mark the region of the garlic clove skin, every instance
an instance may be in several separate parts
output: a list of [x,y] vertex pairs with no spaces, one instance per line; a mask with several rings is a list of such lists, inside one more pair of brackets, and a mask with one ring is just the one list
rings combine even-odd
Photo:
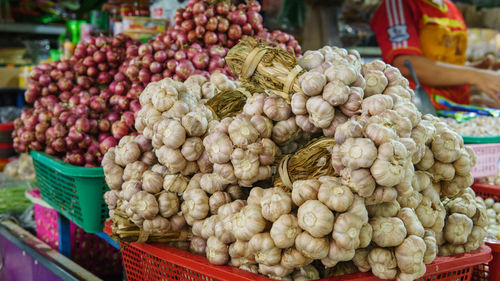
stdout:
[[271,120],[264,116],[256,115],[255,115],[250,118],[250,121],[253,127],[257,130],[259,134],[259,138],[270,138],[272,133],[273,124]]
[[328,128],[326,128],[322,129],[323,135],[327,137],[334,137],[335,135],[336,130],[339,125],[344,123],[347,122],[348,118],[340,111],[336,111],[335,114],[334,118],[332,121],[332,122]]
[[179,200],[176,193],[168,192],[164,193],[162,193],[158,198],[159,211],[161,216],[167,218],[168,218],[176,214],[179,210]]
[[247,150],[244,150],[240,148],[236,148],[231,155],[231,163],[234,168],[234,173],[237,178],[241,180],[247,180],[245,181],[255,180],[258,175],[259,169],[260,164],[258,155]]
[[292,247],[294,245],[296,236],[302,231],[299,227],[297,217],[291,214],[284,214],[277,219],[273,224],[270,231],[271,238],[272,238],[276,246],[283,249]]
[[364,95],[363,89],[362,88],[353,86],[354,87],[350,87],[350,90],[348,98],[346,102],[340,106],[340,110],[347,116],[353,116],[359,113],[360,113],[362,102]]
[[291,115],[291,107],[283,98],[279,96],[273,95],[274,96],[269,96],[265,98],[263,109],[265,116],[274,121],[282,121],[288,119]]
[[324,57],[322,53],[318,51],[307,50],[304,54],[298,61],[298,64],[303,68],[309,71],[319,66],[323,63],[324,59]]
[[222,164],[226,163],[230,161],[231,155],[233,152],[233,144],[231,140],[228,135],[219,133],[214,133],[207,136],[203,139],[203,143],[209,159],[213,163]]
[[370,223],[373,229],[373,235],[372,239],[374,243],[381,247],[394,247],[400,245],[406,237],[407,233],[406,229],[403,223],[399,218],[393,217],[375,217],[370,219]]
[[328,256],[329,248],[329,243],[327,237],[320,238],[316,238],[312,236],[306,231],[304,231],[297,235],[295,242],[295,247],[307,258],[316,259],[320,259],[324,258]]
[[158,214],[159,210],[158,203],[154,195],[144,191],[140,191],[133,195],[130,201],[130,205],[131,209],[134,213],[147,220],[152,219]]
[[356,169],[358,170],[343,169],[341,173],[342,177],[342,184],[343,184],[351,188],[352,191],[356,192],[359,196],[364,197],[368,197],[372,195],[374,191],[376,186],[375,181],[372,175],[368,169]]
[[393,102],[392,98],[386,95],[379,94],[375,95],[369,96],[364,99],[362,103],[362,113],[367,114],[369,114],[373,116],[378,115],[385,111],[385,110],[389,110],[393,108]]
[[321,183],[315,179],[308,180],[298,180],[293,182],[292,195],[292,199],[295,205],[300,206],[304,203],[309,200],[316,200]]
[[382,94],[386,87],[387,87],[388,83],[387,79],[382,71],[375,70],[367,72],[364,76],[366,83],[365,90],[364,88],[365,97],[367,97],[378,94]]
[[358,138],[363,136],[363,129],[360,123],[356,121],[352,120],[348,120],[348,121],[342,124],[338,125],[335,132],[335,142],[340,145],[344,143],[346,139],[351,138]]
[[228,128],[228,133],[231,140],[234,145],[240,148],[246,148],[250,144],[255,142],[259,136],[259,132],[255,129],[249,119],[242,116],[233,119]]
[[262,115],[264,111],[263,110],[264,103],[266,96],[265,94],[257,93],[255,93],[255,94],[248,98],[243,108],[243,112],[249,116]]
[[274,222],[282,215],[290,213],[292,206],[292,202],[290,194],[281,190],[280,188],[271,188],[265,190],[261,202],[260,200],[261,210],[262,214],[264,218],[272,222]]
[[223,265],[227,263],[229,259],[228,250],[228,246],[223,243],[218,239],[214,236],[212,236],[208,238],[206,245],[206,254],[208,259],[210,263],[218,265]]

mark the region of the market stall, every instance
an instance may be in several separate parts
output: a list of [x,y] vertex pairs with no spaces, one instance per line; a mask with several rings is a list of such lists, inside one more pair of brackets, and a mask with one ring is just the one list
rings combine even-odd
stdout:
[[[346,42],[345,26],[326,21],[317,1],[307,1],[306,5],[286,0],[278,19],[267,18],[278,9],[269,3],[250,0],[243,3],[224,1],[192,0],[180,6],[164,1],[117,5],[111,2],[90,13],[91,22],[68,22],[72,46],[52,59],[34,63],[25,77],[24,103],[2,115],[11,123],[0,128],[5,135],[7,165],[0,176],[0,268],[0,280],[15,280],[20,275],[12,261],[15,246],[31,255],[25,261],[43,264],[42,272],[54,280],[268,280],[498,280],[500,226],[500,142],[499,109],[461,104],[443,97],[430,96],[439,110],[428,110],[420,99],[428,95],[413,89],[418,79],[408,80],[403,70],[376,57],[359,54],[366,46],[335,46]],[[329,24],[328,30],[314,30],[333,43],[303,50],[300,44],[308,27],[290,23],[290,19],[302,19],[304,7],[309,7],[305,23],[315,22],[311,14],[322,14],[320,25]],[[360,9],[359,20],[375,11],[375,3],[343,5],[341,0],[320,4],[344,13],[338,20],[351,25],[356,9]],[[42,280],[31,274],[22,280]],[[333,23],[334,38],[328,38]]]

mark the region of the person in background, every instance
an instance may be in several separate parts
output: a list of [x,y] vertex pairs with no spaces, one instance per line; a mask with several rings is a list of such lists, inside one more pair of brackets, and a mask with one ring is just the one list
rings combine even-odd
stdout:
[[[431,97],[434,106],[439,109],[444,108],[435,102],[434,95],[438,95],[460,104],[470,104],[470,88],[473,86],[488,95],[492,101],[489,105],[500,109],[500,74],[490,70],[497,65],[491,57],[487,57],[481,62],[466,65],[466,58],[467,40],[466,25],[460,12],[450,0],[383,0],[371,20],[370,24],[375,33],[384,61],[397,67],[405,77],[410,77],[409,69],[403,65],[407,59],[411,62],[419,80],[423,87]],[[415,84],[409,79],[413,88]]]

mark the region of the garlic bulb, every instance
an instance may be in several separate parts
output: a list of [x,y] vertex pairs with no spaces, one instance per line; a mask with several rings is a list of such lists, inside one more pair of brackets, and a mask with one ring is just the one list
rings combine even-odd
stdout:
[[109,188],[114,190],[118,190],[122,189],[123,179],[123,170],[120,166],[112,164],[114,165],[108,167],[111,167],[107,169],[105,168],[104,167],[105,177],[105,181]]
[[362,197],[368,197],[372,195],[374,191],[376,186],[375,181],[372,175],[368,169],[359,169],[355,170],[345,169],[342,172],[342,184],[343,184],[351,188],[351,190],[355,192]]
[[182,154],[187,161],[194,161],[198,160],[201,155],[202,154],[204,149],[202,140],[200,138],[196,137],[189,137],[191,138],[187,138],[182,146],[181,151]]
[[371,225],[372,224],[366,223],[361,227],[361,229],[359,232],[359,248],[365,248],[369,246],[372,240],[373,229]]
[[322,53],[318,51],[313,51],[309,50],[304,53],[304,55],[297,61],[300,66],[308,71],[319,66],[323,63],[324,59],[324,57]]
[[392,109],[393,107],[393,99],[388,96],[380,94],[375,95],[369,96],[364,99],[362,103],[362,112],[365,113],[372,115],[372,116],[377,115],[385,111],[385,110]]
[[298,180],[293,182],[292,195],[292,199],[295,204],[300,207],[303,203],[309,200],[313,200],[317,199],[318,192],[320,185],[320,181],[313,179],[309,180]]
[[329,243],[327,238],[318,238],[311,236],[306,230],[297,235],[295,242],[296,249],[300,251],[306,258],[317,259],[321,259],[327,256],[329,251]]
[[300,206],[297,214],[299,226],[303,229],[309,232],[312,236],[317,238],[322,237],[328,234],[332,231],[334,218],[333,213],[324,204],[317,200],[309,200]]
[[344,143],[344,141],[348,139],[349,138],[359,138],[363,136],[363,129],[360,123],[356,121],[352,120],[348,120],[348,121],[344,123],[337,126],[335,133],[335,142],[340,145]]
[[202,154],[200,156],[197,161],[196,160],[198,166],[201,173],[212,173],[213,171],[213,164],[214,163],[210,162],[208,154],[206,150],[203,150]]
[[285,267],[286,268],[301,268],[311,263],[313,261],[312,260],[305,257],[301,252],[294,248],[287,248],[283,253],[283,255],[281,259],[281,266]]
[[179,200],[177,196],[177,194],[170,192],[166,192],[161,194],[158,198],[158,202],[160,215],[166,218],[168,218],[175,214],[179,211]]
[[452,181],[455,176],[455,170],[452,164],[443,163],[438,161],[436,161],[432,167],[428,170],[433,176],[433,181],[438,181],[442,180],[447,181]]
[[161,148],[156,151],[156,155],[158,159],[158,160],[162,165],[166,166],[169,171],[173,173],[177,173],[182,171],[186,166],[187,163],[180,150],[176,149],[171,149],[166,146],[162,146]]
[[393,251],[389,249],[379,248],[378,247],[371,250],[368,256],[368,261],[371,268],[373,274],[378,277],[384,279],[392,279],[396,277],[397,271],[397,262],[395,257]]
[[223,205],[231,202],[231,198],[229,194],[225,192],[218,191],[214,193],[209,197],[209,201],[210,213],[216,215],[218,212],[219,207]]
[[233,233],[236,239],[243,241],[248,241],[255,235],[263,231],[266,225],[266,222],[261,213],[261,209],[259,205],[251,204],[246,206],[238,213],[233,216],[233,223],[232,221],[233,229]]
[[215,163],[222,164],[227,163],[230,159],[233,152],[233,144],[231,140],[228,135],[220,133],[212,133],[207,136],[203,139],[203,143],[205,147],[205,152],[206,150],[210,162]]
[[353,116],[359,113],[360,111],[364,94],[363,89],[359,87],[352,87],[351,86],[350,91],[348,98],[346,102],[340,106],[340,110],[347,116]]
[[218,191],[222,191],[227,185],[228,184],[219,174],[215,173],[210,173],[212,174],[205,174],[201,177],[200,182],[200,188],[206,192],[210,194],[212,194]]
[[368,255],[370,251],[369,249],[357,249],[353,258],[352,259],[353,263],[355,264],[359,271],[364,272],[368,272],[371,268],[370,264],[368,262]]
[[348,187],[342,185],[340,179],[338,178],[324,176],[319,179],[321,184],[318,191],[318,200],[328,207],[330,210],[338,212],[343,212],[347,210],[351,205],[354,199],[354,195]]
[[165,233],[169,231],[170,227],[170,223],[167,219],[160,216],[157,216],[150,220],[144,220],[142,226],[143,226],[143,230],[148,233]]
[[230,203],[227,203],[219,207],[218,212],[219,217],[224,218],[229,217],[233,218],[230,216],[237,213],[245,206],[246,206],[246,202],[242,200],[236,200]]
[[370,139],[364,138],[349,138],[340,146],[340,150],[343,155],[342,162],[344,166],[350,169],[368,168],[372,166],[373,163],[377,157],[377,149],[374,144]]
[[468,153],[464,150],[461,150],[459,158],[454,162],[453,161],[453,165],[455,169],[456,174],[460,176],[465,176],[469,175],[472,165],[471,160]]
[[335,111],[333,107],[326,101],[320,96],[315,96],[308,99],[306,103],[306,108],[308,112],[310,117],[310,121],[317,127],[322,128],[327,128],[331,123],[335,115]]
[[254,128],[258,131],[259,135],[259,138],[270,138],[272,133],[273,124],[271,120],[266,117],[258,115],[255,115],[251,117],[250,121]]
[[165,176],[163,180],[163,187],[166,191],[181,194],[186,190],[188,182],[187,178],[181,175],[177,174],[173,175],[165,175]]
[[395,131],[390,127],[375,123],[371,123],[366,126],[365,131],[366,136],[372,140],[376,145],[380,145],[391,140],[397,139],[397,135]]
[[336,218],[332,234],[332,238],[336,241],[336,245],[341,248],[348,250],[353,250],[359,247],[360,243],[359,237],[360,235],[360,231],[363,225],[361,218],[351,213],[343,213]]
[[246,115],[251,116],[262,115],[264,111],[263,110],[264,103],[266,96],[266,94],[256,93],[247,99],[247,100],[243,108],[243,111]]
[[185,142],[186,138],[186,132],[184,128],[179,121],[175,120],[168,120],[166,128],[160,132],[156,131],[161,134],[163,143],[169,148],[173,149],[177,149],[178,148]]
[[290,281],[291,279],[285,277],[289,275],[289,274],[293,272],[293,269],[288,268],[284,267],[280,264],[269,266],[263,264],[259,264],[259,273],[265,275],[266,275],[270,278],[280,280]]
[[394,247],[400,245],[406,237],[407,233],[405,226],[401,219],[394,217],[375,217],[370,219],[370,223],[373,229],[373,234],[372,239],[378,246],[383,247]]
[[142,178],[142,189],[150,193],[157,193],[161,191],[163,186],[163,176],[155,172],[148,170],[143,173]]
[[140,191],[133,195],[130,201],[130,206],[132,211],[136,214],[145,219],[152,219],[158,214],[159,210],[158,203],[154,195],[144,191]]
[[348,64],[335,64],[329,68],[325,70],[325,74],[328,79],[328,81],[340,81],[346,85],[349,85],[353,83],[357,79],[357,75],[356,71],[353,66],[352,66]]
[[297,217],[291,214],[284,214],[277,219],[273,224],[270,231],[270,234],[276,246],[283,249],[292,247],[294,245],[296,236],[302,231],[299,227]]
[[282,97],[274,95],[276,96],[270,96],[266,97],[263,108],[264,114],[269,118],[274,121],[282,121],[288,119],[291,115],[291,107]]
[[124,181],[133,180],[141,180],[143,174],[147,169],[148,167],[143,162],[139,161],[135,161],[135,162],[128,164],[123,171],[123,179]]
[[124,181],[122,188],[122,189],[119,194],[122,199],[129,201],[137,192],[141,191],[141,182],[137,180],[129,180],[125,182]]
[[193,253],[202,256],[206,256],[206,240],[202,238],[197,236],[194,236],[191,238],[189,250]]
[[426,231],[424,237],[424,242],[426,245],[426,249],[425,251],[423,260],[425,264],[430,264],[435,258],[438,252],[436,238],[435,240],[434,233],[431,231]]
[[292,95],[291,102],[291,108],[292,112],[296,115],[302,115],[307,114],[306,103],[307,99],[308,99],[304,94],[300,93],[296,93]]
[[319,128],[318,128],[312,123],[307,115],[298,115],[295,117],[297,126],[306,132],[318,132],[319,130]]
[[236,266],[256,264],[255,258],[255,256],[249,251],[248,242],[236,241],[230,245],[229,248],[229,254],[231,257],[231,265]]
[[348,86],[342,82],[338,80],[334,80],[334,81],[328,83],[324,88],[322,95],[323,99],[328,102],[333,106],[338,106],[342,105],[348,101],[350,90]]
[[292,202],[290,194],[283,191],[279,188],[275,187],[275,188],[266,189],[260,202],[262,215],[264,218],[272,222],[274,222],[282,215],[290,213],[292,206]]
[[417,216],[414,210],[410,208],[403,208],[401,209],[400,209],[397,216],[402,220],[406,228],[408,235],[415,235],[422,238],[424,237],[424,229]]
[[459,138],[461,137],[454,132],[449,131],[447,132],[442,132],[432,143],[432,151],[436,159],[444,163],[451,163],[457,160],[460,156],[460,141]]
[[214,164],[213,167],[214,173],[218,175],[222,178],[222,182],[225,184],[233,184],[237,183],[238,180],[235,175],[233,166],[229,163],[225,163],[227,164]]
[[366,98],[367,97],[378,94],[382,94],[388,84],[388,81],[383,72],[377,70],[373,70],[365,74],[364,77],[366,82],[366,86],[364,90],[365,94]]
[[355,250],[353,249],[346,249],[339,246],[335,240],[331,240],[329,244],[329,252],[327,257],[326,257],[321,260],[322,264],[326,266],[327,267],[334,267],[338,263],[342,261],[351,261],[355,254]]
[[[411,274],[420,273],[422,270],[422,266],[425,268],[423,261],[426,245],[422,238],[414,235],[409,235],[403,242],[402,244],[398,246],[395,250],[395,255],[397,262],[399,268],[401,272]],[[425,274],[425,269],[423,271]]]
[[229,259],[228,250],[228,246],[221,242],[220,240],[213,236],[212,236],[208,238],[206,246],[206,254],[208,259],[210,263],[218,265],[223,265],[227,263]]
[[329,137],[334,137],[335,135],[336,130],[339,125],[344,123],[347,122],[348,118],[341,112],[336,110],[334,118],[332,122],[328,128],[326,128],[322,129],[324,136]]
[[273,128],[272,133],[272,140],[278,145],[283,145],[289,142],[292,138],[298,131],[299,130],[296,124],[296,122],[295,117],[291,117],[288,119],[283,121],[277,122]]
[[205,192],[201,189],[191,189],[184,192],[183,198],[186,203],[188,208],[188,212],[191,217],[195,219],[201,219],[205,218],[208,214],[209,210],[209,198]]
[[301,87],[303,93],[307,96],[314,96],[318,95],[322,92],[327,80],[326,76],[322,73],[316,72],[305,72],[304,74],[299,77],[299,83]]
[[402,167],[398,165],[395,165],[385,160],[377,159],[373,164],[370,169],[370,171],[377,184],[382,186],[391,187],[397,185],[401,182],[402,178]]
[[244,148],[248,145],[255,142],[259,136],[259,132],[255,129],[249,119],[243,116],[239,116],[235,118],[230,124],[228,128],[229,137],[234,145],[240,148]]
[[279,263],[281,259],[281,249],[276,247],[273,240],[268,232],[260,233],[253,236],[250,240],[248,244],[249,251],[255,255],[255,259],[258,263],[270,266],[275,265]]
[[246,151],[240,148],[236,148],[231,155],[231,162],[234,168],[234,173],[237,178],[242,180],[246,180],[250,181],[251,180],[258,176],[259,168],[260,163],[258,155],[249,151]]

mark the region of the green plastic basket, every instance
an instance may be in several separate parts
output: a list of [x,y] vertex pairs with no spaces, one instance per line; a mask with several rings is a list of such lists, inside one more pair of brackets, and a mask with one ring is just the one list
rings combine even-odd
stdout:
[[108,189],[105,182],[103,169],[101,167],[93,168],[74,166],[53,157],[45,153],[31,150],[30,153],[33,159],[38,183],[42,199],[49,203],[52,207],[89,233],[95,233],[102,232],[104,223],[108,216],[108,209],[103,199],[103,195]]
[[465,144],[473,144],[492,143],[500,143],[500,136],[485,136],[481,137],[475,136],[462,136]]

